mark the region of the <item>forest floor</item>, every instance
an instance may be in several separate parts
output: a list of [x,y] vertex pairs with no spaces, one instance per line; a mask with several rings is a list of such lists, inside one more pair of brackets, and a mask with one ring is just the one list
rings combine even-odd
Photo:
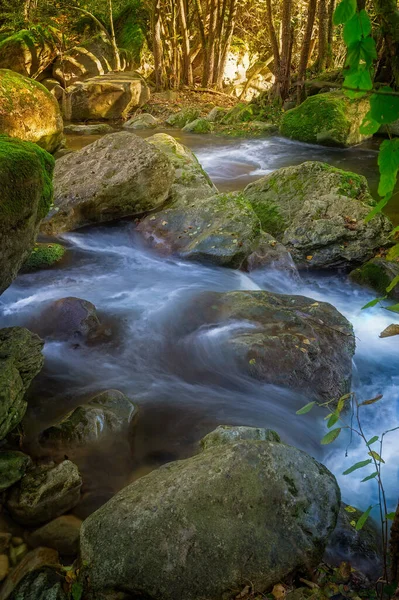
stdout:
[[197,91],[181,89],[183,90],[169,90],[162,92],[153,92],[149,101],[145,106],[145,111],[160,119],[164,120],[172,113],[184,108],[195,108],[200,111],[201,116],[205,117],[215,106],[223,107],[228,109],[233,107],[239,102],[238,98],[214,92]]

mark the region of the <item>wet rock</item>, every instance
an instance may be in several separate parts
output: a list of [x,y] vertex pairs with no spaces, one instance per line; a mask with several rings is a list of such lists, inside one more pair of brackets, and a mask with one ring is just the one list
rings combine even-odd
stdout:
[[164,133],[158,133],[146,139],[146,141],[152,144],[167,156],[174,168],[174,178],[172,186],[169,193],[169,199],[172,203],[182,200],[192,201],[195,199],[200,199],[209,197],[217,193],[217,189],[211,181],[209,177],[200,164],[195,155],[189,148],[179,143],[176,139],[169,135]]
[[347,505],[342,503],[340,510],[336,527],[329,540],[324,557],[324,561],[333,566],[338,567],[342,561],[350,563],[351,567],[359,571],[369,579],[369,581],[374,583],[380,577],[383,570],[382,543],[381,534],[378,526],[370,517],[361,530],[357,531],[353,525],[351,525],[351,521],[356,521],[360,518],[362,511],[357,510],[350,512],[345,511]]
[[10,560],[13,567],[14,567],[27,555],[28,551],[28,546],[24,543],[22,539],[20,539],[21,543],[13,545],[11,545],[9,553]]
[[11,595],[7,597],[10,600],[67,600],[67,596],[64,591],[64,579],[61,573],[61,568],[44,568],[39,572],[35,572],[27,574],[20,583],[16,586]]
[[212,125],[210,121],[204,118],[197,118],[183,127],[183,132],[203,134],[208,133],[212,131]]
[[280,130],[281,134],[287,137],[304,142],[346,147],[357,144],[371,136],[360,134],[359,128],[365,116],[369,110],[369,102],[367,97],[350,101],[343,93],[329,92],[309,97],[299,106],[288,111],[283,114]]
[[40,82],[56,99],[59,103],[61,105],[63,100],[64,94],[65,92],[63,87],[61,87],[61,86],[57,80],[49,78],[50,79],[45,79]]
[[[1,531],[0,534],[0,553],[3,554],[8,548],[10,544],[11,540],[12,534],[8,532]],[[2,528],[4,525],[2,522],[1,524]]]
[[4,39],[0,42],[0,69],[9,69],[22,75],[28,77],[35,79],[50,65],[57,55],[57,45],[53,35],[47,37],[33,28],[29,30],[23,29]]
[[188,306],[187,313],[181,318],[186,336],[200,328],[232,323],[238,324],[221,344],[221,352],[233,356],[238,367],[248,375],[268,383],[303,391],[315,400],[324,401],[338,398],[349,391],[352,371],[352,359],[355,348],[355,340],[351,324],[332,305],[301,296],[286,295],[260,291],[238,291],[225,293],[207,292],[195,297],[194,304]]
[[201,441],[201,447],[205,450],[212,447],[220,446],[224,444],[231,444],[241,440],[252,441],[281,442],[279,435],[275,431],[268,429],[243,426],[225,426],[221,425],[204,437]]
[[73,515],[63,515],[46,524],[28,535],[27,540],[30,546],[34,548],[42,546],[56,550],[62,555],[67,556],[73,556],[77,555],[79,548],[79,540],[82,521]]
[[[55,151],[60,145],[63,139],[63,123],[58,103],[52,94],[42,85],[34,80],[7,69],[0,69],[0,133],[18,138],[24,141],[34,142],[49,152]],[[20,173],[24,171],[19,168]]]
[[[17,274],[22,264],[28,257],[33,248],[40,222],[47,214],[51,206],[53,195],[52,177],[54,165],[54,159],[35,144],[0,135],[0,179],[2,194],[0,209],[0,294],[8,287]],[[1,124],[2,105],[0,100],[0,130],[2,129]],[[1,95],[1,74],[0,76],[0,97]]]
[[260,220],[262,229],[272,235],[280,242],[284,244],[298,266],[304,268],[331,268],[356,266],[372,257],[379,248],[388,242],[388,236],[392,228],[390,221],[382,214],[376,215],[369,223],[365,223],[365,218],[375,203],[370,193],[364,177],[337,169],[321,162],[306,162],[300,165],[280,169],[248,185],[244,192],[244,197],[249,201]]
[[198,118],[200,115],[200,111],[195,108],[184,108],[178,112],[171,115],[169,117],[166,121],[166,123],[174,127],[181,128]]
[[[36,578],[43,582],[48,578],[43,575],[54,573],[53,569],[59,567],[58,553],[52,549],[46,548],[38,548],[27,554],[17,567],[15,568],[7,579],[0,591],[0,600],[63,600],[66,598],[58,593],[53,595],[42,593],[51,590],[51,587],[44,585],[39,586],[35,584]],[[59,576],[56,581],[61,581]]]
[[113,133],[114,129],[109,125],[105,123],[97,123],[93,124],[69,124],[64,127],[64,134],[83,135],[103,135]]
[[150,95],[149,89],[146,83],[137,73],[121,72],[101,75],[82,81],[78,81],[66,89],[64,116],[67,120],[74,121],[97,120],[103,119],[108,120],[124,118],[148,102]]
[[0,441],[20,423],[26,411],[27,405],[25,394],[32,380],[40,371],[44,362],[42,352],[43,342],[38,336],[23,328],[16,327],[0,329]]
[[144,219],[137,227],[137,231],[141,233],[150,246],[165,254],[172,254],[184,259],[210,263],[235,268],[242,266],[248,256],[252,253],[252,249],[256,247],[260,231],[259,220],[251,206],[240,194],[233,193],[215,195],[208,198],[180,201],[165,209]]
[[138,410],[128,397],[118,390],[108,390],[96,396],[88,403],[77,408],[60,423],[44,431],[41,437],[41,442],[47,444],[61,446],[62,448],[78,446],[100,441],[109,434],[121,432],[131,422]]
[[285,246],[277,241],[273,236],[262,232],[259,238],[258,244],[253,249],[247,260],[246,268],[250,271],[264,267],[285,271],[292,274],[297,274],[297,269],[291,255]]
[[150,114],[146,113],[142,113],[128,120],[123,126],[123,128],[129,130],[129,129],[133,130],[138,129],[152,129],[158,127],[161,123],[161,121]]
[[7,555],[5,554],[0,554],[0,582],[2,582],[7,576],[8,575],[10,566],[9,565],[9,559]]
[[6,505],[13,519],[24,525],[36,525],[50,521],[74,508],[79,503],[82,481],[78,469],[75,464],[68,460],[66,460],[57,465],[51,463],[37,465],[28,470],[24,476],[8,493]]
[[40,270],[51,267],[59,262],[63,257],[66,251],[64,247],[59,244],[36,243],[30,255],[23,265],[22,264],[21,272],[25,273]]
[[0,492],[5,490],[21,479],[32,462],[29,456],[19,451],[13,451],[0,451]]
[[236,594],[250,581],[254,591],[260,593],[301,567],[317,565],[329,536],[334,528],[339,508],[340,494],[334,477],[327,469],[303,452],[282,443],[252,439],[246,433],[243,440],[238,434],[231,443],[214,443],[195,457],[165,465],[125,488],[101,508],[84,521],[81,532],[81,558],[91,597],[101,597],[101,593],[122,590],[127,594],[166,600],[181,598],[186,600],[219,599],[225,593]]
[[389,253],[387,257],[375,257],[360,267],[352,271],[349,275],[350,279],[356,283],[366,286],[374,290],[382,297],[387,296],[395,300],[399,300],[399,284],[394,287],[388,294],[386,290],[390,284],[399,274],[399,258],[396,256],[394,260],[389,260]]
[[227,109],[226,109],[222,107],[214,107],[209,113],[206,118],[212,123],[215,123],[220,122],[227,112]]
[[119,132],[105,136],[81,150],[63,157],[57,160],[54,174],[55,206],[43,223],[41,229],[46,233],[51,235],[65,231],[75,230],[86,225],[114,220],[129,216],[137,216],[159,207],[167,198],[174,175],[174,169],[167,157],[151,144],[129,132]]
[[102,329],[100,321],[97,315],[96,307],[92,303],[82,299],[73,297],[69,297],[60,299],[49,304],[32,326],[42,336],[46,338],[63,339],[74,341],[94,341],[101,336]]

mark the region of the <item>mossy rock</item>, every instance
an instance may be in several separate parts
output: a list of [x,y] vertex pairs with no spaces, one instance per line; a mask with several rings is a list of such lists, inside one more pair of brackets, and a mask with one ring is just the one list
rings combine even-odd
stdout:
[[22,272],[30,272],[51,267],[61,260],[65,253],[65,248],[59,244],[55,244],[37,243],[28,259],[25,262],[22,267]]
[[44,31],[37,28],[33,28],[29,30],[25,29],[21,30],[6,38],[0,42],[0,69],[10,69],[27,77],[35,78],[41,73],[50,65],[57,55],[58,51],[56,41],[53,34],[46,35]]
[[171,115],[169,117],[166,121],[167,124],[181,129],[191,122],[197,119],[200,115],[200,111],[195,108],[184,108],[178,112]]
[[198,118],[183,127],[183,131],[185,132],[201,134],[208,133],[212,131],[212,125],[210,121],[204,118]]
[[328,92],[307,98],[301,105],[285,112],[282,118],[280,129],[282,135],[289,138],[304,142],[326,145],[345,147],[357,144],[369,137],[360,133],[359,128],[369,108],[368,99],[351,100],[340,93]]
[[32,462],[30,457],[22,452],[9,450],[9,451],[0,451],[0,492],[1,492],[8,488],[21,479]]
[[21,266],[29,255],[33,247],[40,222],[47,214],[52,203],[53,195],[52,177],[54,166],[54,158],[35,144],[0,135],[0,186],[2,191],[0,199],[0,293],[4,291],[16,276]]
[[63,122],[57,99],[42,85],[34,80],[7,69],[0,69],[0,134],[5,134],[26,141],[34,142],[49,152],[54,152],[60,145],[63,139]]
[[386,291],[392,280],[399,275],[399,259],[393,260],[388,260],[389,253],[386,258],[378,257],[372,259],[360,267],[352,271],[349,276],[351,280],[358,284],[366,286],[373,289],[382,297],[386,295],[391,299],[399,300],[399,283],[388,293]]
[[212,123],[216,123],[220,122],[227,113],[229,111],[225,108],[221,107],[213,107],[206,117],[208,121]]
[[227,112],[227,114],[219,121],[223,125],[229,125],[239,123],[243,123],[251,121],[255,119],[259,112],[259,109],[255,105],[239,103],[234,107]]

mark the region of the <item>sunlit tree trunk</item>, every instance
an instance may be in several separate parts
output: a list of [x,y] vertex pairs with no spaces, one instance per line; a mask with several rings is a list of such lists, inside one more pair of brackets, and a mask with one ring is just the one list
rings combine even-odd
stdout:
[[161,33],[161,0],[155,0],[154,6],[153,23],[153,48],[154,64],[155,80],[156,90],[159,91],[163,88],[163,51]]
[[222,89],[223,83],[223,78],[229,52],[234,31],[236,16],[237,12],[238,4],[237,0],[230,0],[228,17],[227,18],[227,24],[224,31],[224,39],[222,44],[221,53],[219,59],[218,71],[216,83],[218,89]]
[[325,70],[327,62],[328,50],[328,28],[327,21],[328,17],[327,8],[327,0],[319,0],[318,23],[319,27],[318,42],[318,48],[317,69],[321,71]]
[[290,59],[292,48],[292,33],[291,22],[292,0],[283,0],[282,15],[281,53],[280,62],[280,67],[278,71],[276,86],[276,94],[283,101],[287,98],[290,85]]
[[183,81],[188,85],[193,86],[193,78],[191,62],[190,57],[190,42],[187,24],[185,0],[178,0],[180,24],[182,40],[183,73]]
[[328,49],[327,64],[327,68],[332,68],[334,64],[333,53],[332,54],[333,36],[334,29],[333,22],[333,16],[336,4],[336,0],[330,0],[328,7],[328,26],[327,41]]
[[309,0],[307,15],[306,28],[302,46],[298,71],[298,78],[297,99],[298,105],[304,98],[305,89],[304,84],[305,75],[310,55],[310,50],[317,5],[317,0]]
[[115,70],[120,72],[121,66],[120,55],[116,40],[115,32],[114,27],[113,13],[112,0],[107,0],[108,8],[108,14],[110,26],[110,36],[115,62]]
[[203,87],[208,87],[212,84],[214,77],[215,49],[216,26],[217,22],[217,9],[216,0],[210,0],[209,9],[209,17],[208,34],[206,40],[206,49],[204,61],[202,84]]
[[273,62],[273,70],[274,74],[277,78],[280,68],[280,53],[279,46],[275,29],[272,9],[271,0],[266,0],[266,15],[268,31],[274,59]]

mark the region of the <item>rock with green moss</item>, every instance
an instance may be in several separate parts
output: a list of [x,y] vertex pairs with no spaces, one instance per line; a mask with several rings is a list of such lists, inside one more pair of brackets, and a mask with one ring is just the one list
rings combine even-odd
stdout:
[[259,441],[280,442],[281,440],[279,436],[274,430],[244,426],[227,426],[221,425],[205,436],[201,441],[201,447],[206,450],[211,447],[215,447],[225,444],[231,444],[240,440]]
[[81,533],[81,556],[88,597],[97,598],[121,589],[129,595],[168,600],[183,598],[187,600],[218,599],[231,594],[236,595],[250,581],[254,593],[262,593],[292,573],[304,567],[311,568],[318,564],[329,536],[335,526],[340,504],[340,492],[334,476],[322,465],[302,451],[270,439],[266,433],[262,436],[233,436],[230,443],[211,444],[194,457],[165,465],[128,486],[83,522]]
[[129,216],[137,216],[160,207],[167,199],[174,177],[174,169],[168,157],[151,144],[130,132],[124,131],[107,135],[78,151],[59,158],[56,162],[54,177],[54,208],[42,224],[41,229],[44,233],[51,235],[80,228],[86,225],[114,220]]
[[189,133],[196,133],[201,134],[208,133],[212,131],[212,125],[210,121],[204,118],[198,118],[183,127],[183,131]]
[[244,196],[251,204],[259,218],[263,229],[285,245],[299,267],[319,268],[354,267],[371,258],[379,248],[387,243],[392,226],[389,220],[382,214],[377,215],[367,224],[365,218],[375,203],[369,191],[366,179],[362,176],[341,170],[319,162],[306,162],[300,165],[280,169],[250,184],[244,191]]
[[130,399],[118,390],[108,390],[97,395],[86,404],[78,407],[74,411],[58,424],[44,431],[41,436],[40,440],[42,444],[64,448],[76,447],[100,441],[110,435],[115,435],[126,429],[137,414],[137,409]]
[[34,142],[49,152],[54,152],[60,145],[63,139],[63,121],[58,103],[54,96],[42,85],[34,80],[7,69],[0,69],[0,134],[5,134],[26,141]]
[[228,110],[222,107],[218,107],[216,106],[209,112],[206,118],[212,123],[217,123],[221,121],[223,117],[227,114]]
[[240,372],[267,383],[301,391],[313,400],[322,401],[337,399],[350,390],[352,370],[352,359],[355,349],[355,340],[351,323],[331,305],[301,296],[275,294],[263,291],[239,291],[227,293],[207,292],[195,297],[181,318],[183,335],[195,335],[206,327],[224,327],[231,323],[237,324],[226,337],[220,340],[222,354],[233,358]]
[[31,254],[22,266],[21,271],[26,273],[51,267],[58,263],[61,260],[65,253],[65,248],[59,244],[51,243],[48,244],[44,243],[36,243]]
[[0,186],[1,190],[0,205],[0,294],[8,287],[17,274],[22,264],[26,260],[33,248],[40,223],[49,211],[53,197],[52,175],[54,166],[54,160],[52,156],[33,143],[25,142],[5,136],[0,135]]
[[301,105],[284,113],[282,118],[280,130],[281,134],[289,138],[304,142],[345,147],[357,144],[370,137],[360,133],[359,128],[369,108],[368,98],[352,100],[340,93],[328,92],[307,98]]
[[205,262],[235,268],[241,267],[256,245],[260,234],[259,220],[248,201],[244,199],[242,195],[237,193],[229,193],[216,195],[203,199],[194,198],[180,201],[163,210],[145,218],[136,229],[141,233],[150,246],[167,255],[172,254],[184,259]]
[[8,450],[9,451],[0,451],[0,492],[5,490],[21,479],[32,462],[29,456],[21,452]]
[[202,199],[217,194],[217,189],[201,166],[195,155],[188,147],[181,144],[173,137],[164,133],[160,133],[147,138],[146,141],[152,144],[167,156],[174,168],[174,179],[169,194],[169,200],[173,202],[184,200]]
[[38,28],[32,28],[31,30],[23,29],[6,38],[0,42],[0,69],[9,69],[27,77],[36,79],[43,71],[49,67],[58,54],[57,43],[54,32],[46,34]]
[[128,130],[143,129],[153,129],[161,125],[161,121],[152,115],[147,113],[144,113],[131,118],[123,126],[123,128]]
[[195,108],[184,108],[178,112],[171,115],[169,117],[165,122],[173,127],[182,128],[189,123],[197,119],[200,115],[200,111]]
[[350,279],[356,283],[369,287],[376,291],[379,296],[387,296],[395,300],[399,300],[399,283],[387,294],[386,290],[392,281],[399,276],[399,258],[390,261],[388,257],[375,257],[360,267],[352,271],[349,275]]
[[26,411],[27,405],[25,394],[32,380],[41,370],[44,362],[44,358],[41,351],[43,346],[42,340],[36,335],[24,328],[18,327],[0,329],[0,441],[20,423]]
[[220,123],[223,125],[228,125],[246,122],[250,121],[255,120],[258,114],[258,110],[256,106],[250,104],[240,103],[228,111],[226,115],[221,119]]

